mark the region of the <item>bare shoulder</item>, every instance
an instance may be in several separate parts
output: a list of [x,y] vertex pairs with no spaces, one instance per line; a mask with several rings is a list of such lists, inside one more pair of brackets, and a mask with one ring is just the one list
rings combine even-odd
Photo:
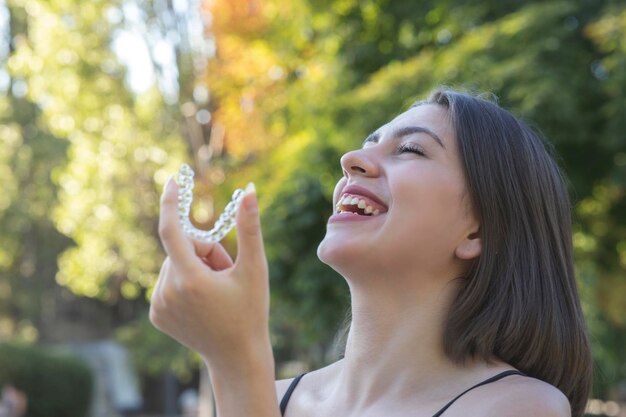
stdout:
[[557,388],[543,381],[529,377],[516,376],[504,379],[484,390],[480,393],[484,400],[488,399],[489,406],[485,408],[484,417],[520,417],[525,416],[548,417],[571,417],[570,405],[566,396]]
[[[293,396],[297,396],[301,391],[316,392],[327,387],[328,383],[337,373],[339,363],[336,362],[323,368],[308,372],[306,375],[298,385],[297,393]],[[281,401],[283,397],[289,388],[289,387],[295,378],[284,379],[275,381],[278,401]]]
[[289,386],[295,378],[289,378],[287,379],[283,379],[275,381],[276,390],[277,396],[278,401],[281,401]]

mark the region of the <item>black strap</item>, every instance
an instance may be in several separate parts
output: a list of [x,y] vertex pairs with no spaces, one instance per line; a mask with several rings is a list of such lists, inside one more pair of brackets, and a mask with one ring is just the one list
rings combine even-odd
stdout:
[[433,417],[438,417],[442,415],[444,411],[445,411],[456,401],[465,394],[470,391],[476,388],[499,380],[505,377],[512,375],[516,375],[527,376],[524,374],[516,370],[508,370],[494,376],[471,387],[460,394],[452,400],[437,412]]
[[[439,417],[457,400],[468,392],[481,386],[494,382],[511,375],[527,376],[525,374],[516,370],[508,370],[494,376],[471,387],[463,392],[453,399],[437,412],[433,417]],[[284,395],[280,403],[281,416],[283,417],[290,398],[294,390],[302,378],[307,373],[303,373],[294,378]]]
[[304,373],[295,377],[289,386],[282,399],[280,403],[280,408],[281,416],[284,416],[285,411],[290,398],[294,390],[300,381],[301,379],[306,373]]

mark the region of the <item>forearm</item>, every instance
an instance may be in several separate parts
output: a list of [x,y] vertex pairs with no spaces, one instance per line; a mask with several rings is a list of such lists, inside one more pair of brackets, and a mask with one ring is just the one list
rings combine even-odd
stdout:
[[223,366],[207,363],[213,388],[217,413],[217,417],[279,417],[280,413],[278,405],[275,384],[274,358],[269,347],[269,352],[258,352],[252,357],[243,361],[239,361],[235,366]]

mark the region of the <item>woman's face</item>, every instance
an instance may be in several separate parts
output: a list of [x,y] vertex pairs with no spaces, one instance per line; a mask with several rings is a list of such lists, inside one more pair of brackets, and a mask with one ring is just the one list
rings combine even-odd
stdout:
[[458,273],[460,257],[458,247],[467,243],[468,237],[477,237],[478,224],[473,215],[466,189],[455,137],[446,109],[438,105],[424,104],[410,109],[376,131],[365,140],[362,148],[347,153],[340,159],[344,174],[335,188],[334,197],[335,210],[328,222],[326,235],[318,249],[318,257],[345,276],[353,274],[396,275],[413,275],[417,272],[431,276]]

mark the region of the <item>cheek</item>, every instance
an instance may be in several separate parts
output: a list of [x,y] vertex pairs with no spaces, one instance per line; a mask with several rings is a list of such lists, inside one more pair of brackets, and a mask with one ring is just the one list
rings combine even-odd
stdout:
[[337,183],[334,189],[333,196],[333,209],[338,201],[341,191],[345,186],[347,181],[347,177],[342,177]]
[[444,175],[422,176],[419,182],[415,181],[411,183],[401,184],[393,195],[408,196],[393,206],[393,224],[388,225],[392,228],[392,234],[400,240],[408,243],[405,248],[409,250],[417,248],[426,253],[453,251],[454,246],[461,231],[459,225],[464,216],[466,210],[463,200],[463,187],[456,179]]
[[398,200],[401,200],[402,204],[411,207],[416,215],[425,215],[431,213],[433,214],[460,211],[464,207],[463,203],[463,199],[465,187],[461,178],[449,169],[442,167],[432,167],[434,168],[417,171],[413,170],[405,172],[400,175],[403,181],[396,181],[392,191],[392,195],[398,196]]

